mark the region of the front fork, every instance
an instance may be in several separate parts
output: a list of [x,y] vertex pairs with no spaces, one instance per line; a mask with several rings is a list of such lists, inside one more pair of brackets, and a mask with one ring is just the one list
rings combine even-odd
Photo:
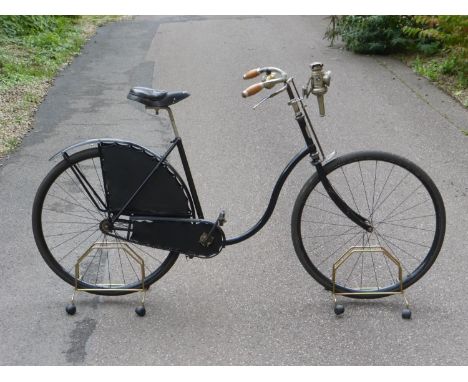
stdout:
[[296,121],[297,121],[309,150],[311,162],[315,167],[320,181],[331,199],[344,215],[356,224],[364,229],[368,232],[372,232],[373,228],[369,221],[356,212],[340,197],[331,184],[327,177],[322,165],[322,160],[321,160],[315,144],[307,128],[307,125],[304,114],[299,107],[300,99],[296,99],[291,88],[288,83],[287,91],[290,98],[290,104],[294,109]]
[[318,176],[328,195],[339,209],[351,220],[358,225],[364,229],[368,232],[372,232],[373,228],[369,221],[353,210],[338,194],[334,189],[327,177],[320,161],[316,160],[317,161],[312,160],[312,163],[315,167],[317,171]]

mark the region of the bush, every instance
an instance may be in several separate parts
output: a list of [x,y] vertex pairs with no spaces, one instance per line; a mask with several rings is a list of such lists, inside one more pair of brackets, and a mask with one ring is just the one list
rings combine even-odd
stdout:
[[9,37],[24,36],[39,32],[54,30],[57,26],[57,17],[53,16],[0,16],[0,32]]
[[411,17],[407,16],[342,16],[338,21],[336,28],[347,48],[357,53],[384,54],[394,53],[405,50],[414,44],[414,39],[404,33],[403,29],[408,26],[412,26],[414,22]]
[[468,16],[414,16],[415,25],[404,27],[405,34],[419,40],[430,39],[439,43],[446,58],[436,70],[440,73],[455,76],[462,88],[468,87]]
[[442,76],[448,76],[455,80],[456,89],[464,89],[468,87],[468,16],[331,16],[330,24],[324,36],[331,41],[331,46],[337,37],[341,37],[347,49],[357,53],[378,54],[403,53],[418,54],[412,65],[416,71],[434,81],[445,80]]
[[420,39],[431,39],[437,41],[439,41],[448,47],[458,47],[466,49],[468,45],[468,16],[413,16],[414,25],[404,27],[405,34]]

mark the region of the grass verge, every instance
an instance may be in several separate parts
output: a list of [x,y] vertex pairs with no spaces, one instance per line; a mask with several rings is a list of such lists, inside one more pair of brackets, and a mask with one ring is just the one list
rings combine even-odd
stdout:
[[402,61],[413,69],[418,74],[428,79],[455,99],[464,107],[468,109],[468,93],[467,78],[462,74],[456,72],[456,69],[459,64],[453,57],[442,54],[440,54],[433,56],[427,56],[411,54],[412,55],[400,55],[399,57]]
[[[0,159],[6,156],[19,146],[24,136],[31,128],[35,112],[46,94],[57,73],[71,62],[72,58],[79,53],[84,44],[95,32],[98,27],[108,22],[120,20],[121,16],[81,16],[77,17],[60,17],[54,20],[54,27],[41,30],[35,30],[30,33],[8,33],[8,29],[4,29],[0,35]],[[3,25],[8,25],[5,21]]]

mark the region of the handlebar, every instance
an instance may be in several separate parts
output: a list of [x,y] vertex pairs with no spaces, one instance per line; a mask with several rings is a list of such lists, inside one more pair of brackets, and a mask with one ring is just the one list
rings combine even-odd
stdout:
[[243,75],[243,79],[251,79],[257,77],[260,73],[260,68],[257,68],[250,70]]
[[[272,93],[266,97],[256,105],[253,107],[255,108],[268,99],[273,97],[287,89],[289,81],[293,80],[288,78],[287,73],[280,69],[275,67],[260,67],[247,71],[243,76],[244,79],[251,79],[256,77],[262,73],[266,73],[262,80],[262,81],[252,85],[247,88],[241,93],[244,98],[257,94],[264,89],[271,89],[276,85],[280,83],[285,85],[279,90]],[[326,93],[330,85],[331,75],[331,71],[324,71],[322,62],[315,62],[310,65],[311,71],[311,75],[307,85],[303,87],[303,98],[298,95],[300,102],[304,98],[308,98],[311,93],[317,97],[320,116],[325,116],[324,94]]]
[[256,94],[265,88],[269,89],[273,88],[277,84],[286,82],[288,78],[287,73],[282,70],[278,68],[272,67],[264,67],[262,68],[257,68],[250,70],[243,75],[243,79],[251,79],[257,77],[260,73],[265,73],[266,75],[263,80],[263,81],[250,86],[242,92],[242,96],[245,98]]
[[256,94],[261,91],[264,87],[264,84],[260,82],[252,85],[247,88],[242,92],[242,96],[245,98]]

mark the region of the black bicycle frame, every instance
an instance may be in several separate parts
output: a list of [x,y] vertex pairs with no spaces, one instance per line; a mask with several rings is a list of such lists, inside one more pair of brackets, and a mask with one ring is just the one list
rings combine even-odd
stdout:
[[282,188],[287,178],[299,162],[309,154],[311,162],[316,168],[318,176],[324,187],[327,193],[340,210],[351,220],[363,228],[368,231],[372,231],[372,227],[366,219],[354,211],[336,192],[326,176],[315,144],[307,128],[307,124],[305,120],[305,110],[303,107],[304,114],[300,109],[298,105],[300,98],[296,99],[291,87],[287,82],[287,90],[290,100],[295,112],[295,116],[307,146],[291,160],[281,174],[275,185],[266,210],[258,222],[246,232],[237,237],[225,240],[225,245],[229,245],[236,244],[245,240],[256,234],[267,223],[273,212]]
[[239,236],[225,241],[225,245],[230,245],[238,243],[243,241],[249,238],[257,233],[267,222],[271,216],[274,210],[279,196],[282,188],[287,178],[299,162],[303,159],[309,154],[312,154],[310,147],[306,147],[293,158],[282,172],[275,185],[268,205],[266,210],[263,215],[257,223],[245,233]]
[[[356,212],[338,195],[329,181],[323,168],[321,160],[315,144],[309,131],[305,118],[310,122],[305,109],[299,97],[296,99],[288,81],[286,89],[295,113],[295,117],[301,131],[306,144],[305,148],[294,156],[282,172],[277,181],[272,192],[269,203],[264,213],[257,223],[246,232],[236,237],[229,239],[225,239],[224,246],[233,245],[248,239],[254,235],[265,226],[272,214],[275,208],[282,188],[286,180],[297,164],[307,156],[311,157],[311,163],[315,167],[318,176],[328,195],[342,212],[352,221],[367,231],[371,232],[373,228],[367,220]],[[195,210],[197,219],[204,219],[203,213],[181,138],[178,135],[171,143],[170,147],[161,157],[159,162],[150,172],[142,183],[118,213],[111,218],[112,223],[116,222],[125,209],[143,188],[150,178],[166,160],[169,155],[175,147],[177,147],[181,160]],[[89,197],[98,208],[98,202],[94,200],[93,194],[96,195],[95,191],[88,192],[82,181],[83,176],[79,173],[75,174],[85,189]],[[310,129],[316,139],[319,146],[319,143],[312,128]],[[64,157],[66,160],[68,155],[64,153]],[[100,204],[103,205],[103,201],[99,199]]]
[[192,200],[195,208],[196,216],[200,219],[204,219],[203,213],[195,186],[190,169],[186,154],[180,137],[176,137],[171,143],[171,144],[167,151],[163,154],[158,162],[155,166],[149,173],[141,184],[127,201],[117,214],[112,217],[111,222],[115,223],[129,204],[131,203],[144,187],[152,176],[166,160],[175,147],[178,149],[181,160],[188,184]]

